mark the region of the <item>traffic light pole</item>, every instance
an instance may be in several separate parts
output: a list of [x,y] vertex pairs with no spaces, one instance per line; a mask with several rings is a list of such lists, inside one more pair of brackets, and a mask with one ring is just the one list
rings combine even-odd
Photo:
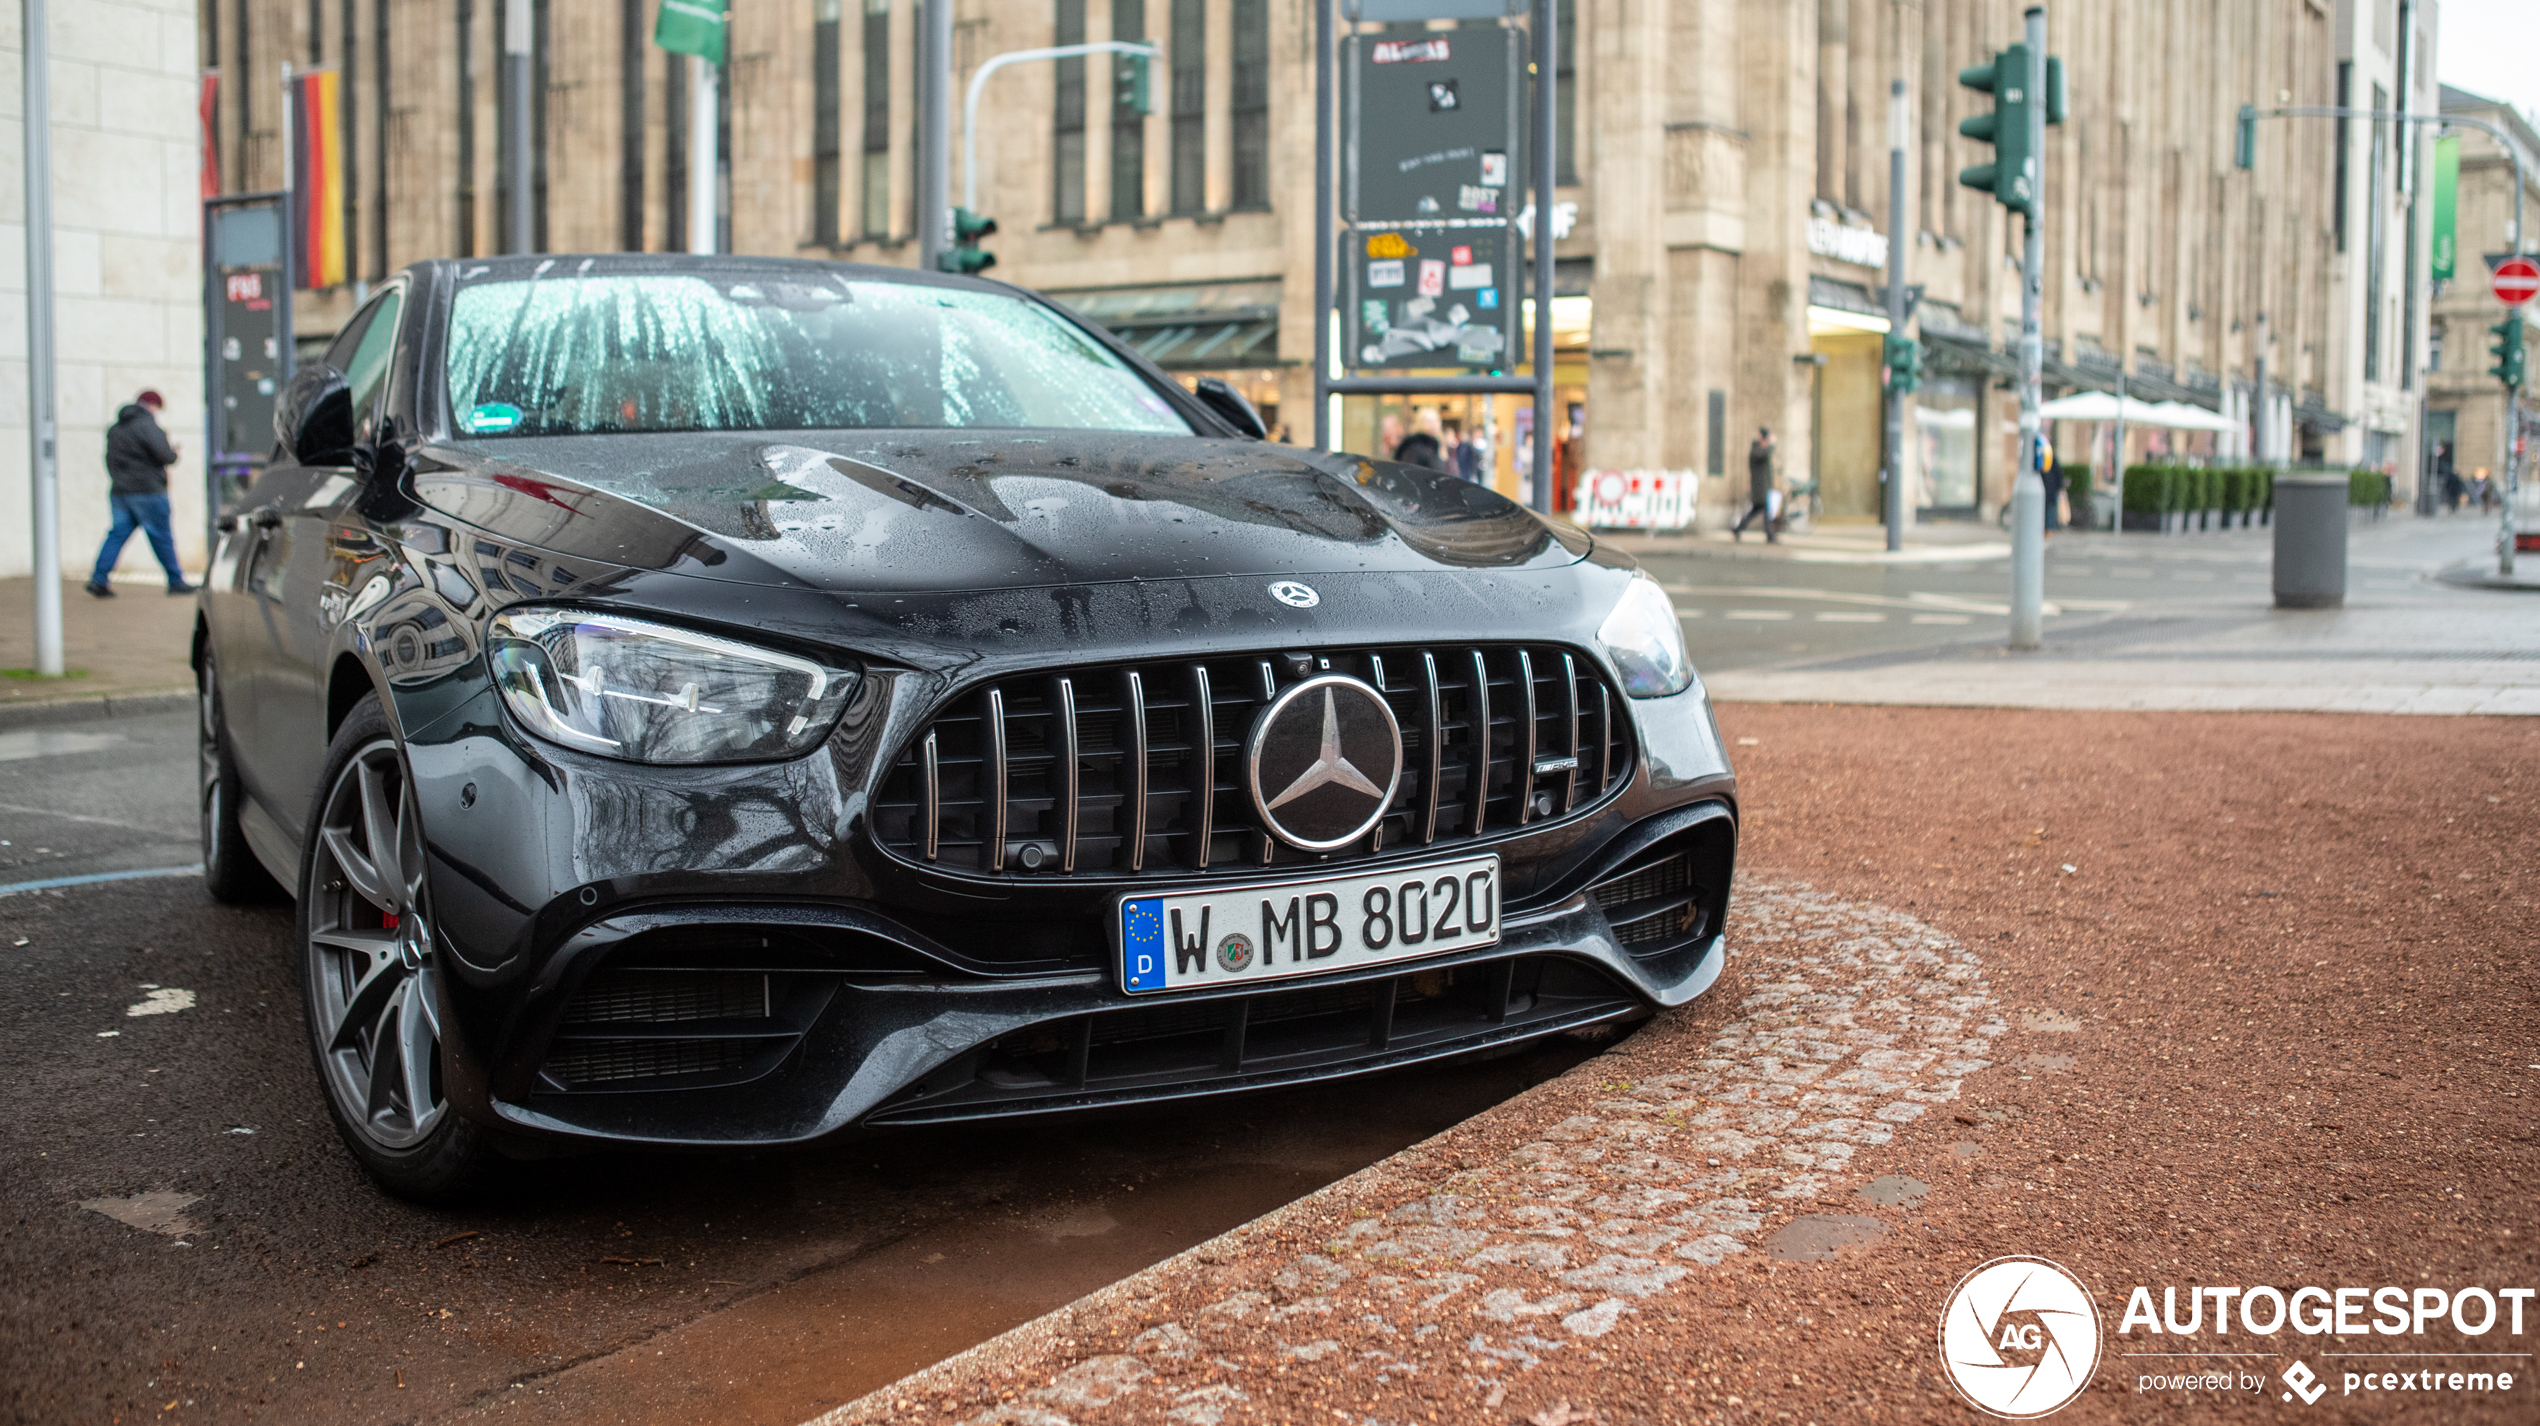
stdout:
[[1161,55],[1154,45],[1121,41],[1101,41],[1001,53],[984,61],[974,73],[966,90],[963,123],[963,207],[975,211],[979,206],[976,144],[978,107],[986,81],[995,71],[1012,64],[1112,53],[1142,56],[1152,62]]
[[2047,80],[2046,15],[2042,5],[2025,10],[2024,25],[2027,64],[2026,91],[2030,99],[2021,109],[2028,128],[2025,164],[2031,167],[2028,210],[2024,215],[2021,314],[2019,342],[2019,464],[2013,487],[2011,612],[2009,644],[2015,650],[2038,649],[2042,641],[2044,519],[2046,494],[2037,466],[2041,403],[2043,234],[2037,211],[2042,205],[2042,160],[2047,106],[2044,100]]

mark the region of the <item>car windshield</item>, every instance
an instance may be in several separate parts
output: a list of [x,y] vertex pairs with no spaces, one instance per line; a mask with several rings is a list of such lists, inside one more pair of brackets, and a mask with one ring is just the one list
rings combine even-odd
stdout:
[[989,291],[806,273],[606,274],[476,282],[460,288],[452,309],[445,378],[458,429],[471,437],[774,429],[1032,427],[1189,434],[1191,428],[1149,384],[1091,336],[1041,304]]

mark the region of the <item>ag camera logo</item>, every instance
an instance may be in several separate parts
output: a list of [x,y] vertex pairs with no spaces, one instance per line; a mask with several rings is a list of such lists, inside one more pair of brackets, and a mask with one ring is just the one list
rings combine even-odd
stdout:
[[2073,1274],[2043,1258],[2016,1256],[1993,1259],[1969,1273],[1950,1296],[1940,1324],[1939,1345],[1945,1372],[1961,1396],[1982,1412],[2007,1419],[2031,1419],[2048,1415],[2067,1405],[2089,1385],[2101,1354],[2100,1319],[2089,1291]]

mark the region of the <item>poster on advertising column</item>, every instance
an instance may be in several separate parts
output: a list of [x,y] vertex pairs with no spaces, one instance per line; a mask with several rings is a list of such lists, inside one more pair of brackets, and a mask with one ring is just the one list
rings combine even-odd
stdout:
[[1523,200],[1518,121],[1518,32],[1499,25],[1349,38],[1345,65],[1347,122],[1343,159],[1343,269],[1340,287],[1347,365],[1361,369],[1504,371],[1514,367],[1524,250],[1515,225]]

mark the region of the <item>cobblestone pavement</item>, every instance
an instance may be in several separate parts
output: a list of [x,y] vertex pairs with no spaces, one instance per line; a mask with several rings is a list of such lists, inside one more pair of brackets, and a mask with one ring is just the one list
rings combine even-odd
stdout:
[[[1277,1418],[1271,1399],[1305,1395],[1326,1419],[1403,1422],[1497,1406],[1507,1384],[1555,1355],[1586,1351],[1695,1274],[1761,1248],[1764,1224],[1830,1192],[1858,1152],[1960,1095],[1960,1078],[1988,1067],[1995,1040],[2008,1030],[1973,952],[1908,916],[1786,884],[1741,887],[1731,930],[1742,992],[1733,1008],[1715,997],[1669,1015],[1605,1057],[1491,1116],[1551,1126],[1509,1145],[1472,1144],[1452,1133],[1197,1251],[1251,1284],[1141,1331],[1120,1350],[1092,1352],[1054,1377],[957,1416],[975,1426],[1066,1426],[1092,1413],[1195,1423]],[[1046,1326],[1062,1349],[1101,1343],[1117,1310],[1151,1305],[1154,1272],[1103,1293]],[[962,1359],[823,1420],[840,1423],[943,1408],[928,1386],[970,1375]],[[1386,1202],[1364,1178],[1420,1165],[1448,1171],[1432,1189]],[[1785,1237],[1884,1231],[1874,1215],[1815,1215]]]

